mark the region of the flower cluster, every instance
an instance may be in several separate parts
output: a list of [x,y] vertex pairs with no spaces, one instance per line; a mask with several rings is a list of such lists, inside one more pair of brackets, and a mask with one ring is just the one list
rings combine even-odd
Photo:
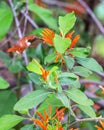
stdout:
[[54,128],[51,130],[64,130],[62,126],[61,122],[64,118],[64,114],[65,108],[61,108],[61,109],[56,108],[56,112],[55,115],[52,115],[52,108],[50,105],[47,113],[45,109],[44,111],[44,115],[43,116],[40,112],[36,112],[36,113],[39,117],[40,119],[33,118],[31,119],[34,123],[34,124],[39,126],[42,130],[50,130],[50,128]]
[[[53,46],[54,46],[54,44],[53,40],[55,35],[54,31],[47,28],[45,28],[42,33],[42,38],[44,43],[47,43]],[[66,38],[70,38],[72,41],[70,46],[69,47],[70,49],[74,47],[80,38],[80,35],[76,35],[73,39],[73,36],[71,35],[73,35],[75,31],[73,31],[69,33],[64,37]]]

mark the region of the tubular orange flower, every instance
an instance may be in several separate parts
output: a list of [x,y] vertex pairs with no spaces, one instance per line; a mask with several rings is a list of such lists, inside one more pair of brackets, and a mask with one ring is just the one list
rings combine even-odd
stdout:
[[79,35],[75,36],[75,37],[72,41],[71,46],[70,44],[70,49],[72,49],[76,44],[80,38],[80,35]]
[[61,127],[63,126],[59,123],[61,122],[56,122],[56,129],[54,130],[65,130]]
[[95,128],[96,126],[97,130],[104,130],[102,128],[96,125]]
[[40,112],[36,112],[36,113],[40,118],[43,122],[45,120],[43,116]]
[[44,110],[44,114],[43,115],[39,112],[36,112],[36,113],[40,118],[40,120],[38,119],[31,118],[30,121],[31,119],[34,123],[35,124],[39,126],[42,130],[51,130],[49,129],[51,125],[53,128],[54,126],[55,130],[64,130],[60,121],[63,119],[64,113],[65,108],[59,109],[61,110],[56,109],[56,113],[55,116],[52,116],[52,108],[49,104],[48,110],[48,114],[46,111],[47,110]]
[[56,113],[54,117],[55,119],[57,116],[58,120],[59,121],[60,121],[64,119],[64,110],[67,108],[63,108],[59,110],[57,109],[56,108]]
[[46,124],[49,119],[49,117],[45,109],[44,112]]
[[57,56],[56,55],[55,61],[58,62],[58,61],[61,57],[62,55],[60,53],[56,52]]
[[69,33],[64,37],[72,39],[72,35],[73,35],[75,31],[73,29],[73,31]]
[[44,43],[46,43],[46,42],[53,46],[54,42],[53,44],[53,39],[55,35],[54,31],[51,30],[47,28],[45,28],[42,33],[42,38]]
[[103,123],[100,119],[99,123],[101,124],[102,128],[104,128],[104,121]]
[[103,123],[100,119],[99,122],[101,126],[102,127],[100,127],[96,125],[94,126],[98,129],[96,130],[103,130],[104,126],[104,121]]
[[47,130],[47,128],[48,127],[44,126],[43,122],[38,119],[33,119],[34,124],[35,124],[41,127],[42,129],[43,130]]
[[80,35],[75,36],[73,40],[72,34],[73,35],[75,31],[73,29],[73,31],[69,33],[64,37],[69,38],[72,40],[71,44],[69,48],[72,49],[76,44],[80,38]]
[[50,71],[47,71],[41,67],[40,70],[41,68],[42,74],[42,78],[46,81],[47,80],[47,76],[48,76]]
[[62,127],[62,125],[61,125],[58,130],[64,130]]

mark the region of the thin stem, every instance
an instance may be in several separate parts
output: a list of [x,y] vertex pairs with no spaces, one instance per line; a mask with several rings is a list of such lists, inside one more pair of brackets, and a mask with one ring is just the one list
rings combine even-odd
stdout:
[[[21,39],[23,36],[23,34],[22,33],[19,25],[20,25],[19,21],[17,17],[16,10],[15,12],[14,6],[12,2],[12,0],[8,0],[12,10],[14,17],[17,29],[19,38]],[[28,59],[26,53],[26,51],[24,51],[23,55],[26,65],[28,64]],[[33,90],[32,84],[33,83],[29,82],[29,86],[31,91]]]
[[81,84],[86,84],[86,83],[98,85],[104,85],[104,82],[102,81],[98,82],[100,81],[88,80],[81,80],[83,79],[79,80]]
[[104,28],[102,24],[100,22],[92,11],[86,3],[85,1],[81,0],[77,0],[86,10],[88,13],[92,18],[95,23],[98,27],[102,34],[104,35]]
[[[23,35],[25,35],[27,23],[27,21],[26,16],[24,22]],[[26,10],[25,14],[28,14],[28,0],[26,0]]]
[[68,128],[71,128],[72,127],[76,124],[82,122],[95,121],[104,120],[104,118],[103,118],[100,116],[101,117],[91,118],[78,119],[74,122],[69,125]]
[[[41,1],[47,4],[52,6],[65,7],[72,8],[76,10],[76,5],[70,3],[70,5],[68,2],[64,2],[56,0],[51,1],[53,0],[43,0]],[[77,10],[80,11],[82,10],[77,6]]]
[[25,12],[24,14],[24,10],[21,10],[21,14],[25,16],[24,17],[28,20],[28,23],[29,21],[31,25],[35,28],[39,28],[37,24],[32,20],[30,16],[28,16]]
[[[102,24],[100,22],[96,17],[92,11],[86,3],[82,0],[77,0],[86,10],[93,20],[99,29],[102,34],[104,35],[104,28]],[[76,6],[72,4],[66,3],[68,2],[63,2],[55,0],[54,1],[50,0],[42,0],[43,2],[50,5],[55,6],[55,5],[59,7],[64,7],[73,8],[73,10],[76,9]],[[80,12],[80,8],[77,7],[77,11],[78,9]]]

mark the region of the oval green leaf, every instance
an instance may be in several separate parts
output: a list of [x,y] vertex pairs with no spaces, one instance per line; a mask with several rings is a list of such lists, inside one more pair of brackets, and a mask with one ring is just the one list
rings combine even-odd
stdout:
[[13,15],[11,10],[6,2],[2,1],[1,3],[0,1],[0,40],[5,36],[9,29],[12,23],[13,19]]
[[63,37],[65,37],[65,36],[73,27],[76,21],[76,18],[74,12],[67,14],[64,16],[59,16],[59,29],[62,34]]
[[42,68],[42,67],[38,62],[38,61],[34,59],[30,62],[29,63],[27,67],[28,70],[32,72],[36,72],[34,73],[38,74],[42,75],[42,72],[40,68]]
[[87,98],[87,96],[81,91],[75,88],[71,88],[71,89],[65,91],[67,95],[69,98],[70,99],[78,104],[85,106],[89,106],[93,105],[93,101]]
[[64,38],[56,34],[55,33],[54,42],[54,46],[56,50],[60,53],[65,53],[66,49],[70,46],[71,42],[71,40],[67,38]]
[[9,130],[13,127],[17,125],[19,123],[25,119],[25,118],[15,115],[5,115],[1,117],[0,120],[0,130]]
[[5,89],[9,87],[9,83],[1,77],[0,78],[0,89]]
[[37,90],[35,91],[34,91],[28,94],[19,100],[14,107],[14,110],[19,111],[30,109],[37,106],[38,105],[47,98],[47,96],[52,92],[50,92],[43,90]]

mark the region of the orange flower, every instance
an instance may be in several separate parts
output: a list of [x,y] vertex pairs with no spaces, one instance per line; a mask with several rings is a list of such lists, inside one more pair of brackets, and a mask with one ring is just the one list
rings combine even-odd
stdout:
[[58,62],[58,60],[63,56],[58,52],[56,52],[57,56],[56,55],[55,61]]
[[98,129],[96,130],[103,130],[104,126],[104,121],[103,123],[100,119],[99,122],[101,126],[102,127],[100,127],[96,125],[94,126]]
[[79,35],[75,36],[75,37],[72,41],[71,46],[70,44],[70,49],[72,49],[76,44],[80,38],[80,35]]
[[73,29],[73,31],[69,33],[64,37],[72,39],[72,35],[73,35],[75,31]]
[[34,124],[38,125],[42,130],[49,130],[48,126],[49,127],[50,126],[54,126],[55,128],[55,130],[64,130],[62,127],[62,125],[60,121],[63,119],[64,113],[65,108],[59,109],[61,110],[56,109],[56,113],[55,116],[52,116],[52,108],[49,104],[48,112],[47,114],[46,110],[44,110],[44,114],[43,116],[40,112],[36,112],[36,114],[40,117],[40,121],[39,119],[35,119],[33,118],[29,120],[31,120],[35,123]]
[[71,44],[69,48],[72,49],[76,44],[80,38],[80,35],[78,35],[73,38],[72,35],[73,35],[75,31],[73,29],[73,31],[69,33],[64,37],[69,38],[72,40]]
[[57,109],[56,108],[56,113],[54,117],[55,119],[57,116],[58,120],[59,121],[60,121],[64,119],[64,110],[67,108],[63,108],[59,110]]
[[40,70],[41,68],[42,74],[42,78],[46,81],[47,80],[47,76],[48,76],[50,71],[47,71],[41,67]]
[[48,43],[53,46],[54,42],[53,44],[53,39],[55,35],[54,31],[51,30],[47,28],[45,28],[42,33],[42,38],[44,43]]
[[42,130],[47,130],[47,128],[41,120],[37,119],[33,119],[34,124],[38,125],[41,129],[42,127]]

